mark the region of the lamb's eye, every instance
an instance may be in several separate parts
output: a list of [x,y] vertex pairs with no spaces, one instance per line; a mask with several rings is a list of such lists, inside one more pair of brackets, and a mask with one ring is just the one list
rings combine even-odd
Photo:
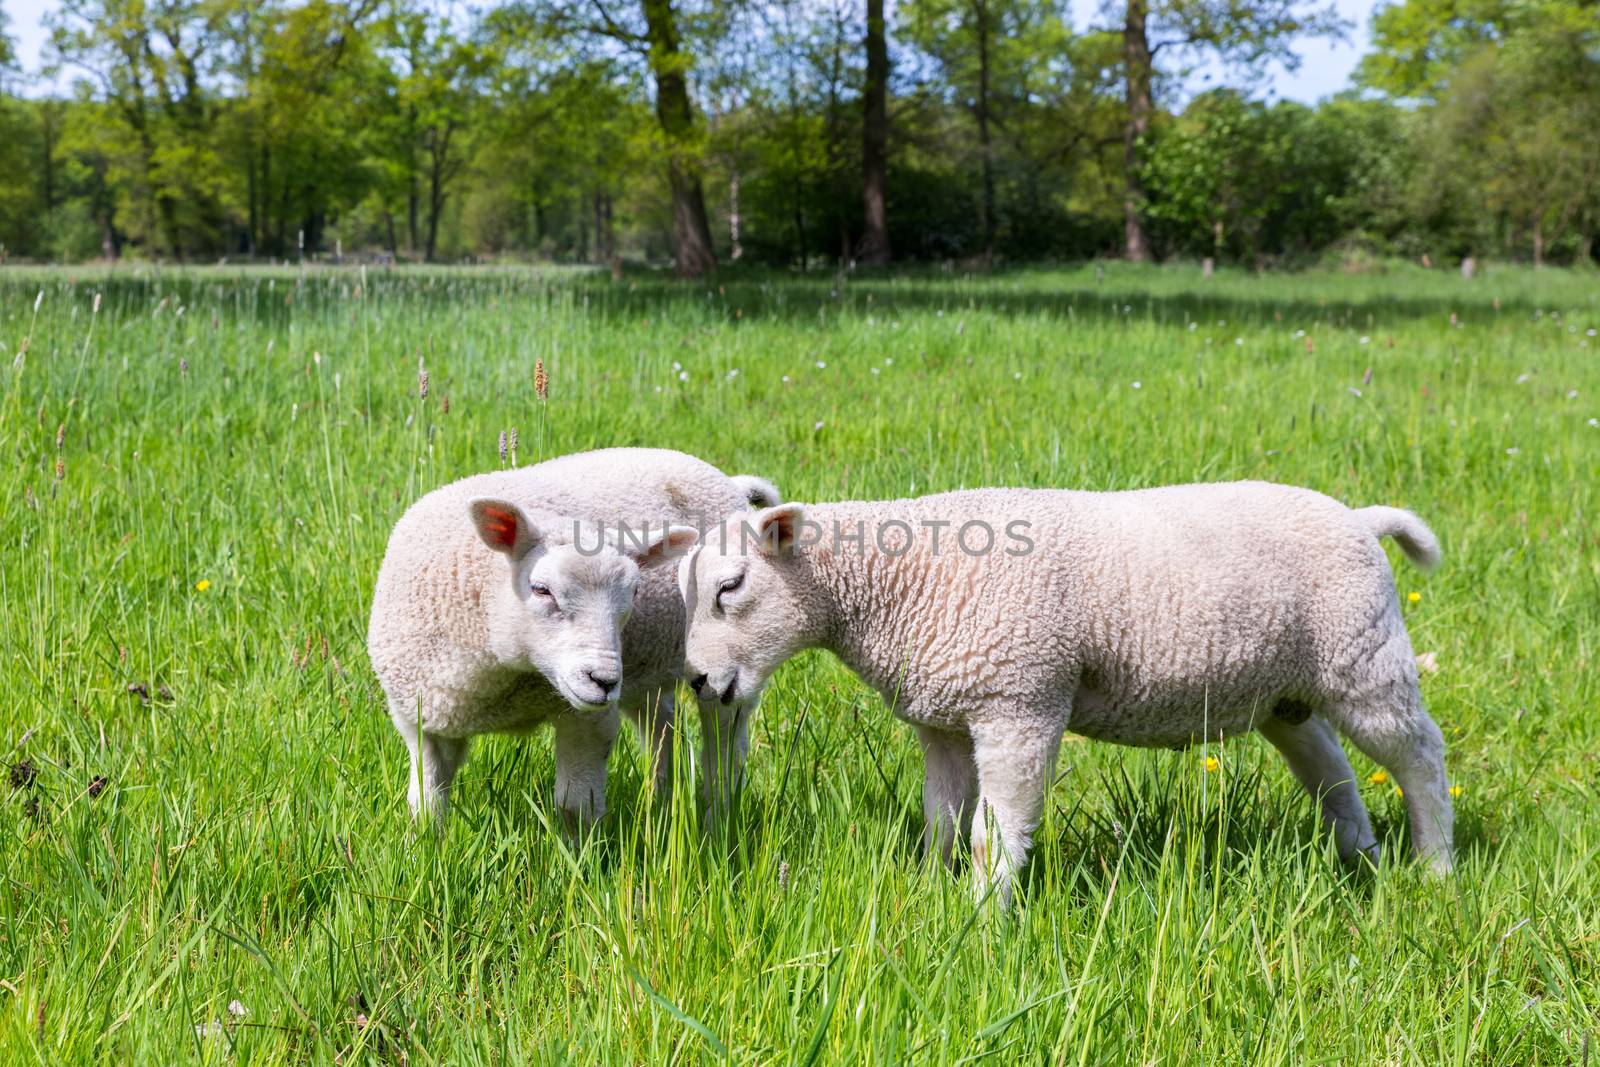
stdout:
[[538,582],[530,582],[530,591],[533,595],[547,598],[553,596],[551,589],[545,584]]
[[745,576],[742,573],[736,576],[724,579],[718,583],[715,604],[718,609],[722,608],[722,601],[725,594],[735,591],[741,587]]

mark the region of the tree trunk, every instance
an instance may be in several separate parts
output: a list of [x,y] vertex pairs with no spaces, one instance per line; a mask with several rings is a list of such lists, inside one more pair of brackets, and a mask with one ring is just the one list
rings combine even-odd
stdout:
[[259,223],[258,212],[258,187],[254,148],[252,144],[246,155],[247,185],[247,198],[248,204],[245,249],[247,255],[253,259],[256,253],[256,238]]
[[419,243],[418,221],[420,200],[415,170],[413,166],[408,176],[408,254],[414,257]]
[[1544,245],[1545,247],[1543,220],[1543,213],[1541,209],[1534,214],[1532,225],[1533,263],[1536,268],[1542,268],[1544,264]]
[[996,219],[995,214],[995,185],[993,169],[993,152],[989,124],[990,66],[991,29],[989,20],[990,12],[988,0],[974,0],[979,67],[979,82],[975,109],[978,128],[983,182],[982,233],[983,240],[982,255],[985,264],[992,263],[995,252]]
[[656,86],[656,108],[658,121],[665,140],[674,225],[674,267],[681,277],[701,277],[715,270],[716,261],[704,199],[698,155],[694,140],[694,114],[686,79],[687,59],[681,52],[672,0],[642,0],[650,48],[649,59]]
[[1124,40],[1124,54],[1127,114],[1124,132],[1124,178],[1125,258],[1132,262],[1148,262],[1151,256],[1143,226],[1144,194],[1140,177],[1140,141],[1148,134],[1152,107],[1152,55],[1147,33],[1147,0],[1127,0]]
[[864,265],[875,266],[887,264],[891,257],[885,207],[888,129],[887,102],[887,86],[890,70],[885,27],[884,0],[867,0],[865,47],[866,57],[866,78],[864,90],[863,151],[863,178],[862,189],[864,224],[862,237],[856,249],[857,261]]
[[731,168],[729,188],[730,259],[735,262],[742,258],[743,251],[740,236],[741,219],[740,208],[740,177],[737,161]]
[[797,169],[794,184],[794,217],[798,250],[798,259],[802,274],[808,270],[808,249],[804,210],[804,190],[799,171]]

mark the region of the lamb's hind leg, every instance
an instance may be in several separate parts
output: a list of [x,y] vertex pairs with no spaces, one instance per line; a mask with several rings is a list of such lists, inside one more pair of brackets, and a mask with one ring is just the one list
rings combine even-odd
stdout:
[[1041,820],[1045,798],[1053,777],[1055,763],[1065,723],[1032,717],[1019,720],[991,722],[971,727],[979,796],[972,827],[972,859],[975,894],[981,899],[991,888],[1002,906],[1009,906],[1014,881],[1027,861],[1033,835]]
[[917,726],[917,732],[925,759],[924,806],[925,819],[924,838],[925,853],[930,859],[937,855],[947,868],[953,869],[955,861],[954,845],[969,833],[976,802],[977,780],[972,738],[968,734]]
[[1273,714],[1257,728],[1282,754],[1294,775],[1319,804],[1322,816],[1333,832],[1340,859],[1348,865],[1363,856],[1375,863],[1378,858],[1378,844],[1356,784],[1354,772],[1332,728],[1322,718],[1314,716],[1296,722]]
[[1363,684],[1328,706],[1328,718],[1368,756],[1386,768],[1403,793],[1409,816],[1413,854],[1438,873],[1447,873],[1453,866],[1453,812],[1444,760],[1444,743],[1441,731],[1425,710],[1418,685],[1415,663],[1403,634],[1386,644]]
[[428,733],[413,721],[415,716],[396,709],[391,717],[407,746],[410,756],[410,770],[408,778],[408,805],[414,819],[425,811],[431,814],[436,825],[442,827],[447,817],[449,797],[454,778],[465,760],[470,739],[446,737]]

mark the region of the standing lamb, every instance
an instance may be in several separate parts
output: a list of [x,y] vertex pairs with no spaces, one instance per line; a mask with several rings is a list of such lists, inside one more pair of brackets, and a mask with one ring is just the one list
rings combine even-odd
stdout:
[[1038,490],[977,490],[908,500],[773,507],[745,520],[728,520],[678,565],[689,616],[686,671],[697,694],[727,703],[752,701],[775,669],[802,648],[822,647],[836,654],[915,727],[925,754],[926,844],[950,862],[952,842],[970,830],[976,887],[1007,898],[1037,829],[1063,731],[1130,745],[1172,747],[1259,730],[1277,747],[1331,824],[1341,858],[1376,857],[1378,845],[1335,728],[1388,770],[1405,793],[1415,853],[1439,872],[1452,867],[1452,814],[1440,731],[1424,710],[1415,665],[1381,538],[1393,536],[1413,563],[1429,569],[1440,555],[1433,533],[1411,513],[1382,506],[1356,510],[1308,489],[1242,481],[1109,493]]
[[685,551],[698,535],[690,527],[779,500],[775,490],[758,477],[731,477],[689,454],[655,449],[609,449],[565,456],[533,466],[472,476],[435,490],[416,502],[399,520],[390,539],[374,593],[368,640],[371,661],[387,696],[391,717],[411,752],[409,802],[414,815],[427,808],[442,822],[451,785],[474,735],[491,731],[522,732],[550,722],[556,733],[556,799],[567,819],[583,825],[603,815],[606,763],[618,729],[619,708],[633,718],[650,747],[657,788],[670,782],[674,688],[683,663],[683,611],[670,569],[653,565]]

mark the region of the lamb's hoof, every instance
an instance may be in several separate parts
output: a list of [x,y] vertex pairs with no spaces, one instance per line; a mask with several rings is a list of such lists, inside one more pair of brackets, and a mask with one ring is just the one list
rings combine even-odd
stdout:
[[1452,875],[1454,870],[1454,863],[1453,856],[1448,853],[1436,853],[1422,858],[1423,869],[1430,878],[1443,879]]

